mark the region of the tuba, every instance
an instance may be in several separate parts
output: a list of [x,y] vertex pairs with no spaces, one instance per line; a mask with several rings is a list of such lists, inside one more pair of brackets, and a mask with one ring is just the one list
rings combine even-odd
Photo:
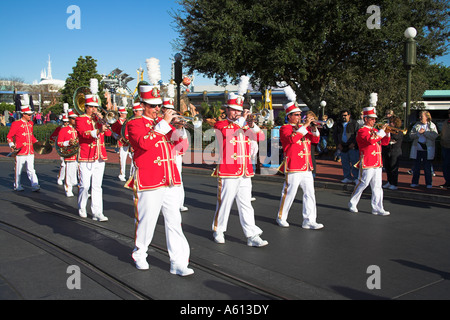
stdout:
[[[75,92],[73,98],[74,109],[79,116],[85,114],[85,96],[91,94],[91,89],[88,87],[79,87]],[[109,126],[115,123],[119,119],[119,115],[117,111],[109,110],[104,109],[101,105],[102,105],[100,97],[97,95],[99,106],[100,113],[102,113],[103,117],[96,117],[99,122],[103,125]]]

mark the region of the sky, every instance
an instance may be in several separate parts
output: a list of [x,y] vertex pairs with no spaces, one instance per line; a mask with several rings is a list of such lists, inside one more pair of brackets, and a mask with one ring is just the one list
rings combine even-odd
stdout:
[[[172,60],[178,50],[173,46],[178,35],[175,29],[174,19],[170,16],[170,12],[180,10],[176,0],[128,0],[123,1],[113,0],[39,0],[20,0],[16,1],[2,0],[0,10],[1,47],[0,52],[0,78],[18,77],[28,83],[39,82],[41,70],[47,68],[48,55],[51,55],[53,79],[65,80],[71,72],[80,56],[91,56],[97,60],[97,71],[101,74],[108,74],[117,67],[136,79],[139,66],[146,69],[145,59],[154,57],[160,60],[162,79],[165,83],[170,80]],[[72,4],[80,9],[80,29],[70,29],[67,24],[74,24],[74,12],[68,9]],[[195,75],[195,85],[213,84],[215,79],[207,79],[199,75]],[[450,67],[450,54],[435,61]],[[136,81],[129,83],[130,90],[135,88]],[[148,80],[145,73],[144,80]]]
[[[18,77],[29,83],[40,80],[41,70],[47,68],[48,55],[51,55],[53,79],[65,80],[71,72],[80,56],[91,56],[97,60],[97,71],[101,74],[108,74],[117,67],[136,79],[139,66],[146,70],[146,59],[154,57],[160,60],[162,79],[165,83],[170,80],[172,60],[177,51],[173,46],[177,33],[174,27],[174,20],[169,13],[179,7],[175,0],[128,0],[124,1],[112,0],[69,0],[29,0],[7,1],[1,0],[0,12],[1,47],[0,52],[0,77]],[[67,23],[74,25],[74,11],[67,9],[72,5],[78,6],[80,13],[80,29],[69,29]],[[136,84],[135,80],[128,86],[133,90]],[[148,80],[146,73],[143,80]]]

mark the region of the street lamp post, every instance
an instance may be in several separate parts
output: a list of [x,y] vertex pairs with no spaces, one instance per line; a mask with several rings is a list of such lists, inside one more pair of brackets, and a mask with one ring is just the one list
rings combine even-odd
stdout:
[[175,82],[177,85],[177,110],[181,112],[181,88],[180,88],[182,81],[182,64],[181,59],[182,61],[182,56],[179,52],[175,56]]
[[405,50],[404,63],[407,73],[406,101],[405,118],[404,122],[405,128],[409,128],[409,120],[411,100],[411,85],[412,71],[412,67],[416,65],[416,42],[414,39],[417,34],[416,28],[410,27],[406,29],[405,34],[404,34],[407,39],[405,43]]
[[325,108],[327,104],[326,101],[322,101],[321,100],[320,105],[322,109],[321,112],[322,110],[322,118],[323,120],[323,116],[325,115]]

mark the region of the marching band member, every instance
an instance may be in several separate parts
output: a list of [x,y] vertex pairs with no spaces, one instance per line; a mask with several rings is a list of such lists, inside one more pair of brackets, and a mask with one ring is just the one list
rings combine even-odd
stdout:
[[[126,181],[125,175],[126,167],[126,163],[128,155],[129,150],[129,146],[127,142],[123,141],[124,140],[120,138],[117,141],[117,145],[119,149],[119,157],[120,169],[120,173],[118,177],[120,181]],[[119,114],[119,118],[111,127],[112,130],[118,137],[121,137],[122,125],[126,122],[127,118],[127,112],[125,107],[119,107],[118,110]]]
[[214,241],[221,244],[225,242],[224,234],[226,231],[231,208],[234,201],[236,199],[241,225],[249,246],[261,247],[268,244],[267,240],[262,240],[260,236],[263,232],[255,223],[254,210],[251,204],[252,192],[252,184],[251,179],[254,175],[253,168],[250,157],[250,140],[262,141],[266,139],[264,133],[249,117],[250,112],[247,108],[243,113],[243,97],[235,94],[231,93],[228,98],[226,111],[227,119],[216,123],[214,127],[216,132],[216,141],[218,142],[220,157],[219,163],[213,174],[218,180],[217,199],[216,210],[212,226]]
[[[143,113],[143,109],[140,102],[135,102],[133,105],[133,118],[141,117]],[[129,152],[128,154],[131,160],[130,171],[130,178],[133,176],[136,168],[134,162],[134,152],[132,146],[129,146]],[[129,137],[127,123],[124,132],[125,138],[128,142],[129,141]]]
[[131,119],[127,126],[130,143],[134,151],[134,162],[136,166],[136,170],[133,176],[124,186],[134,190],[134,197],[136,221],[135,246],[132,255],[138,270],[146,270],[150,268],[146,259],[148,247],[151,243],[160,211],[163,215],[165,224],[167,246],[171,262],[170,273],[185,276],[191,275],[195,272],[188,267],[190,252],[189,244],[183,233],[181,215],[179,209],[179,203],[181,179],[176,165],[172,146],[169,141],[175,129],[170,124],[174,116],[174,111],[168,110],[164,115],[163,119],[157,119],[162,102],[159,90],[151,85],[140,85],[141,106],[144,110],[143,116]]
[[384,125],[382,129],[378,130],[373,127],[377,118],[376,112],[374,107],[363,108],[364,126],[358,131],[356,140],[360,151],[360,160],[357,165],[359,168],[359,180],[356,185],[348,205],[350,212],[358,213],[357,205],[364,190],[370,185],[372,190],[371,204],[372,208],[372,214],[377,215],[385,216],[391,213],[384,210],[383,203],[382,174],[382,146],[387,146],[390,141],[390,134],[386,134],[384,130],[388,124]]
[[21,109],[22,117],[21,119],[12,123],[10,130],[7,136],[7,141],[12,152],[19,150],[15,158],[15,176],[14,191],[22,191],[24,190],[21,184],[21,172],[24,166],[26,165],[27,175],[31,183],[32,191],[35,192],[40,190],[39,182],[34,167],[34,153],[33,144],[38,141],[33,134],[33,122],[31,119],[34,112],[30,108],[28,95],[22,95],[22,105]]
[[[183,156],[187,149],[188,149],[189,145],[187,134],[185,129],[182,124],[174,124],[176,131],[173,135],[172,139],[174,143],[174,151],[176,162],[177,167],[180,174],[181,184],[180,189],[180,212],[188,211],[188,208],[184,205],[185,195],[184,187],[182,179],[182,166]],[[163,98],[162,112],[165,113],[167,109],[175,110],[172,98]]]
[[98,89],[98,83],[93,78],[91,81],[91,95],[85,95],[85,114],[76,118],[76,128],[79,139],[80,148],[78,153],[80,186],[79,190],[78,203],[79,216],[83,217],[87,217],[86,207],[89,195],[87,195],[91,186],[91,212],[95,221],[108,221],[108,218],[103,215],[103,206],[102,183],[107,155],[105,145],[105,136],[111,136],[111,132],[106,125],[101,124],[98,120],[96,113],[99,106],[97,93]]
[[[64,183],[66,169],[65,171],[65,162],[63,157],[60,157],[61,160],[60,169],[58,173],[57,180],[57,184],[59,185],[63,185]],[[50,136],[49,139],[50,143],[54,143],[56,142],[61,129],[66,123],[69,120],[64,120],[64,116],[62,118],[63,124],[57,127]]]
[[302,118],[301,110],[296,105],[294,100],[285,105],[288,123],[280,128],[280,139],[284,154],[284,160],[278,170],[285,174],[285,178],[280,205],[276,221],[280,227],[289,227],[287,220],[289,211],[296,196],[299,185],[303,192],[303,206],[302,213],[303,219],[302,228],[316,230],[323,228],[323,224],[317,223],[317,211],[314,186],[313,169],[313,164],[311,154],[311,144],[320,142],[320,134],[314,123],[314,114],[308,114],[305,119],[304,123],[301,122]]
[[[57,139],[57,145],[60,147],[66,147],[73,146],[78,144],[78,135],[75,127],[77,115],[70,108],[68,111],[68,115],[64,114],[62,119],[65,124],[59,132]],[[73,197],[74,195],[72,191],[73,186],[77,186],[78,183],[77,178],[78,172],[78,168],[77,155],[72,155],[74,156],[63,158],[64,164],[65,173],[64,174],[65,178],[65,182],[64,186],[67,197]]]

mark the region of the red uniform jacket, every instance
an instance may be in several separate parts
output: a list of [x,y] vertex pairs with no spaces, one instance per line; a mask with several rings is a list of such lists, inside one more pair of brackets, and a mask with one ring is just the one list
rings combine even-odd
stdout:
[[136,166],[136,170],[134,175],[125,185],[125,187],[137,191],[141,191],[152,190],[160,188],[181,185],[180,175],[176,165],[171,136],[175,130],[172,126],[170,133],[164,134],[156,131],[157,122],[144,117],[137,117],[130,120],[127,124],[130,144],[134,150],[134,162]]
[[[119,118],[111,127],[112,131],[118,135],[121,136],[122,127],[123,125],[127,119],[123,119]],[[126,143],[122,140],[124,139],[121,139],[117,140],[117,146],[119,147],[123,147],[121,146],[127,147],[128,145],[128,143]]]
[[60,131],[62,127],[63,126],[58,126],[50,136],[49,138],[50,142],[54,143],[57,139]]
[[7,135],[7,142],[9,143],[13,142],[15,144],[15,148],[20,150],[17,155],[19,156],[26,155],[33,155],[34,153],[33,144],[37,142],[37,140],[33,134],[33,122],[31,121],[27,122],[22,119],[15,121],[12,124],[8,134]]
[[91,119],[91,117],[85,114],[76,118],[76,129],[78,134],[80,146],[78,157],[79,162],[90,162],[101,159],[105,161],[107,160],[107,156],[105,144],[105,136],[111,136],[111,131],[107,131],[98,135],[96,140],[92,136],[90,132],[101,128],[101,124],[98,123]]
[[250,140],[265,141],[265,135],[263,131],[256,133],[246,125],[242,128],[237,124],[227,119],[216,123],[214,127],[216,131],[216,140],[218,144],[219,152],[220,156],[219,163],[213,173],[212,176],[224,178],[231,177],[240,177],[244,176],[249,177],[254,177],[254,172],[250,157]]
[[362,166],[363,169],[374,168],[382,167],[382,146],[387,146],[390,141],[390,137],[391,136],[387,135],[383,138],[377,135],[378,130],[367,126],[364,126],[358,131],[356,139],[359,148],[360,154],[360,160],[356,166],[358,168]]
[[311,143],[316,144],[320,142],[320,134],[316,136],[312,132],[309,126],[306,128],[307,132],[305,135],[303,133],[297,132],[296,125],[288,124],[281,127],[280,132],[280,140],[283,148],[284,156],[284,160],[278,169],[282,173],[294,172],[311,171],[313,170],[313,166],[311,154]]
[[[77,139],[78,135],[76,129],[69,125],[62,127],[59,131],[59,133],[56,141],[58,146],[60,147],[64,147],[64,143],[73,139]],[[73,155],[75,156],[64,158],[64,161],[69,162],[77,161],[77,155]]]

